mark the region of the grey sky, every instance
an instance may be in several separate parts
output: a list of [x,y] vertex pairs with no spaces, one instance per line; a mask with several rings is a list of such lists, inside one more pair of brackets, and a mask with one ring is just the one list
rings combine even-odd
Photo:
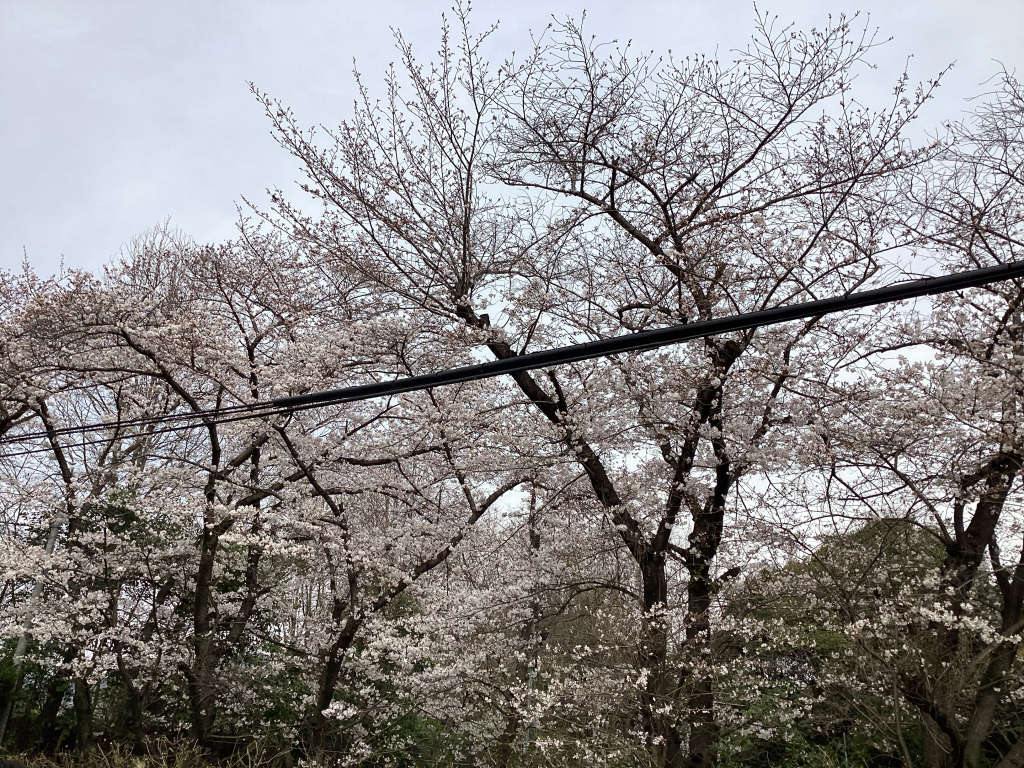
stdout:
[[[302,122],[335,124],[348,115],[353,95],[352,62],[355,58],[367,84],[377,87],[386,64],[396,58],[390,27],[400,28],[425,60],[436,50],[441,16],[452,0],[285,1],[231,0],[0,0],[0,268],[18,269],[24,252],[35,269],[48,274],[60,265],[94,269],[109,259],[127,239],[170,216],[171,222],[201,242],[231,238],[240,196],[263,202],[267,186],[289,187],[299,174],[295,162],[270,139],[266,120],[246,87],[248,79],[292,107]],[[862,0],[858,3],[782,0],[761,6],[805,28],[825,25],[828,13],[863,11],[891,42],[871,57],[879,69],[861,72],[860,95],[877,103],[886,97],[910,53],[912,79],[927,79],[955,59],[957,63],[920,126],[961,114],[965,97],[981,92],[1000,65],[1024,70],[1024,0]],[[491,49],[498,56],[529,47],[529,29],[541,29],[553,15],[578,17],[585,7],[590,31],[602,39],[632,40],[639,49],[724,53],[745,44],[753,28],[753,4],[748,0],[545,0],[477,0],[472,16],[477,29],[500,19],[501,25]]]

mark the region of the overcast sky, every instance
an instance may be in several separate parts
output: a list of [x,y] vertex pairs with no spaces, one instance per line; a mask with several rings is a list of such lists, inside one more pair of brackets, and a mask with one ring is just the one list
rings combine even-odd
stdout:
[[[452,0],[123,0],[0,0],[0,269],[19,269],[24,254],[35,269],[48,274],[60,266],[97,269],[126,241],[165,218],[200,242],[230,239],[241,196],[264,202],[266,187],[292,188],[299,175],[295,161],[272,141],[265,118],[249,92],[247,80],[291,106],[304,124],[336,124],[349,114],[353,97],[352,62],[355,58],[367,84],[377,87],[386,64],[396,59],[391,28],[399,28],[426,60],[436,51],[441,18]],[[1024,70],[1024,0],[863,0],[853,3],[818,0],[764,1],[758,6],[806,28],[825,25],[829,13],[870,13],[870,26],[895,39],[871,56],[878,69],[862,71],[858,91],[868,103],[883,101],[910,54],[912,79],[927,79],[955,60],[956,64],[920,126],[963,114],[966,97],[986,90],[984,82],[1004,66]],[[542,29],[552,17],[587,15],[587,27],[600,39],[629,40],[641,50],[726,53],[745,44],[752,31],[754,11],[750,0],[477,0],[472,15],[477,28],[500,20],[491,48],[496,58],[529,47],[529,31]]]

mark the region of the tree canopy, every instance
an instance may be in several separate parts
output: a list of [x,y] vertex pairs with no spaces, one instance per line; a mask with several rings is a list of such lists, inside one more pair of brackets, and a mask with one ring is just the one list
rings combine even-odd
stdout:
[[[459,7],[433,62],[422,64],[399,34],[400,61],[378,89],[360,82],[360,98],[338,127],[309,129],[286,107],[254,87],[277,140],[305,175],[299,198],[278,190],[243,214],[233,241],[200,245],[165,224],[137,237],[100,273],[0,276],[1,747],[43,753],[191,743],[213,762],[258,749],[274,765],[647,765],[662,768],[755,765],[1023,766],[1024,520],[1020,471],[1024,455],[1024,285],[1016,279],[907,304],[808,319],[483,381],[239,420],[210,418],[211,411],[358,383],[384,381],[564,345],[849,293],[909,276],[988,266],[1024,259],[1024,91],[1009,72],[963,119],[912,142],[910,127],[939,80],[915,88],[900,74],[887,107],[863,106],[853,87],[876,42],[844,16],[806,33],[759,15],[751,44],[732,59],[656,57],[592,40],[575,21],[550,25],[525,56],[494,64]],[[109,426],[85,435],[66,429],[95,421]],[[200,413],[190,427],[167,418]]]

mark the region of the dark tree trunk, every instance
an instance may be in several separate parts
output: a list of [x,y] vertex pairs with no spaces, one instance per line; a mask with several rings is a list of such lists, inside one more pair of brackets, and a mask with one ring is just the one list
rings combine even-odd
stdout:
[[186,677],[192,721],[193,736],[200,745],[207,746],[216,714],[216,696],[212,652],[212,637],[207,636],[194,639],[196,658],[192,666],[181,668]]
[[[47,688],[40,713],[40,746],[43,751],[48,753],[54,751],[58,748],[61,734],[57,726],[57,718],[59,714],[60,708],[70,684],[66,678],[58,677],[51,681]],[[79,649],[73,645],[68,645],[65,650],[62,660],[62,668],[66,668],[75,658]]]
[[504,729],[498,740],[494,754],[494,762],[495,768],[506,768],[510,761],[514,751],[516,737],[519,731],[520,719],[513,709],[506,718],[506,724]]
[[209,520],[202,533],[199,565],[196,578],[193,636],[194,662],[189,669],[182,668],[187,680],[192,722],[193,736],[200,745],[207,746],[216,712],[214,633],[213,618],[210,610],[212,594],[213,573],[220,534],[226,527],[223,521],[218,525]]
[[358,631],[362,624],[362,620],[352,617],[346,622],[328,652],[318,683],[316,705],[307,725],[304,741],[305,750],[308,756],[316,756],[322,749],[325,743],[328,720],[323,713],[331,705],[344,666],[345,654],[352,644]]
[[61,704],[70,685],[66,679],[55,679],[49,684],[40,713],[41,729],[41,748],[44,753],[52,753],[58,749],[61,733],[57,726],[57,718],[59,714]]
[[719,730],[714,713],[714,690],[713,681],[707,673],[699,667],[703,655],[699,651],[708,645],[711,631],[709,612],[711,605],[711,586],[707,575],[708,567],[706,562],[702,567],[692,568],[687,591],[688,608],[687,641],[695,661],[690,680],[687,712],[690,736],[688,755],[685,765],[689,768],[708,768],[717,765]]
[[[244,634],[261,592],[258,581],[262,550],[256,546],[249,546],[245,574],[246,594],[236,614],[222,620],[211,610],[213,595],[213,577],[220,539],[232,526],[234,521],[229,517],[219,521],[210,517],[208,511],[200,544],[200,558],[196,578],[193,632],[194,661],[189,671],[183,668],[188,684],[194,738],[202,745],[208,745],[216,715],[218,701],[217,674],[221,659],[234,653]],[[261,437],[240,455],[250,457],[253,465],[250,476],[252,483],[258,486]],[[208,500],[212,503],[214,497],[212,481],[207,490]],[[252,532],[258,532],[260,523],[258,517],[253,521]],[[260,501],[257,497],[249,503],[258,509]],[[227,631],[218,637],[218,631],[225,627]]]
[[76,714],[76,750],[80,753],[85,752],[92,745],[93,718],[93,702],[90,687],[86,679],[82,677],[75,677],[74,682],[74,707]]
[[922,720],[920,728],[921,736],[924,768],[946,768],[950,765],[950,751],[948,745],[948,741],[936,724],[927,714],[922,714]]
[[719,548],[724,528],[725,506],[734,479],[727,449],[722,437],[721,406],[723,395],[721,388],[716,388],[709,411],[708,421],[718,432],[718,437],[712,439],[712,446],[717,460],[715,489],[701,511],[693,515],[693,526],[689,539],[686,637],[690,655],[694,660],[690,677],[688,708],[689,744],[686,768],[712,768],[717,765],[720,731],[715,716],[715,693],[713,676],[702,668],[703,659],[710,659],[711,631],[711,611],[714,588],[711,569]]
[[668,632],[662,612],[667,602],[668,585],[664,553],[649,554],[641,565],[643,592],[644,621],[640,649],[640,667],[648,671],[647,684],[641,695],[641,703],[644,728],[647,734],[648,747],[655,765],[673,768],[683,765],[682,740],[673,716],[663,714],[659,710],[677,699],[675,684],[668,670]]
[[144,747],[143,719],[144,704],[143,702],[144,692],[136,685],[135,681],[126,664],[120,648],[117,652],[117,659],[119,674],[125,694],[125,698],[122,715],[121,726],[123,732],[134,746],[137,752]]

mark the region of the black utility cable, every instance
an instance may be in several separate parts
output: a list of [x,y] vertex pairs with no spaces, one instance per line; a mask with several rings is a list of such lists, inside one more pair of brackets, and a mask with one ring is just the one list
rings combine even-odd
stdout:
[[1017,277],[1024,277],[1024,260],[940,277],[925,278],[847,295],[693,323],[681,324],[557,348],[440,372],[409,377],[394,381],[363,385],[274,399],[270,404],[282,408],[293,408],[319,404],[349,402],[504,375],[626,352],[650,349],[704,337],[807,318],[929,295],[945,293]]
[[[148,434],[199,428],[209,425],[284,414],[334,404],[351,402],[494,377],[627,352],[646,350],[695,339],[920,297],[950,292],[1024,276],[1024,260],[938,277],[925,278],[899,283],[877,289],[705,321],[676,325],[541,351],[464,367],[388,381],[279,398],[273,400],[194,412],[108,422],[61,428],[53,433],[41,432],[25,433],[0,440],[0,445],[9,445],[46,438],[51,434],[71,434],[145,425],[162,425]],[[44,448],[4,454],[5,458],[48,450]],[[80,442],[78,446],[105,442],[109,437]],[[144,437],[145,431],[123,436],[129,438]],[[192,421],[174,426],[163,426],[172,421]]]

